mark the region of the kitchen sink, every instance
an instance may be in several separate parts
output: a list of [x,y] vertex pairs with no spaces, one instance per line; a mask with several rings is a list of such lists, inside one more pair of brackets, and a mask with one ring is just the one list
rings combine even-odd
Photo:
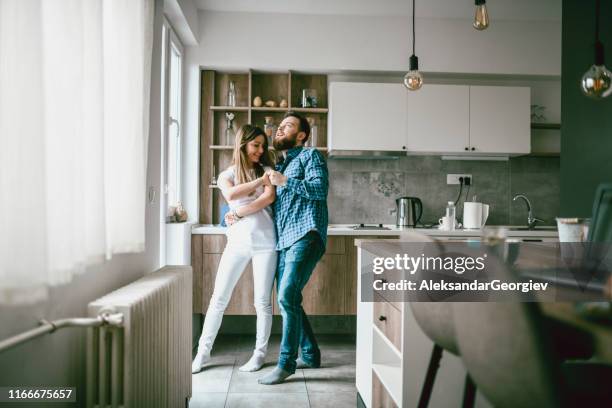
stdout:
[[511,231],[557,231],[557,227],[553,226],[537,226],[531,229],[527,227],[509,227],[508,229]]

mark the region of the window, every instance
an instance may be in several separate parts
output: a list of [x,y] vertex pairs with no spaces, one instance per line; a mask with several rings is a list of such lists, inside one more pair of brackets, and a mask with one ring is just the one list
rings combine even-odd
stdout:
[[162,182],[164,189],[166,211],[175,206],[181,199],[181,162],[182,128],[181,124],[182,72],[182,46],[174,32],[167,22],[164,26],[164,79],[165,83],[164,90],[165,101],[164,106],[166,112],[164,128],[163,158],[164,170]]
[[165,21],[163,26],[162,37],[162,103],[161,126],[162,130],[161,153],[161,184],[163,191],[160,207],[160,265],[166,265],[166,252],[172,244],[167,242],[169,232],[166,223],[174,221],[174,209],[181,200],[181,160],[182,130],[181,109],[183,48],[175,33],[169,23]]

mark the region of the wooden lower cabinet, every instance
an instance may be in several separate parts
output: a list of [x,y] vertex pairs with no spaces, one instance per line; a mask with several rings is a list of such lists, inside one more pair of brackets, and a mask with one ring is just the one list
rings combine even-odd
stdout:
[[372,371],[372,408],[396,408],[398,407],[393,400],[382,383],[377,376],[376,372]]
[[[343,236],[329,236],[326,253],[319,262],[303,291],[303,306],[306,313],[310,315],[356,315],[356,270],[354,266],[357,261],[352,259],[356,254],[353,237]],[[194,273],[193,306],[194,313],[205,313],[207,309],[214,287],[214,282],[222,252],[225,246],[225,235],[213,235],[193,234],[192,239],[192,264]],[[226,311],[227,315],[255,315],[255,310],[253,304],[253,277],[250,263],[238,282]],[[275,314],[279,313],[276,296],[273,296],[273,309]]]

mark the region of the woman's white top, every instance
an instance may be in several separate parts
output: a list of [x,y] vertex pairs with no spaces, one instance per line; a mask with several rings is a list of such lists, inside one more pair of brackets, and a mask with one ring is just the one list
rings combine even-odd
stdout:
[[[261,210],[246,216],[227,228],[226,235],[228,239],[228,244],[236,244],[248,246],[254,249],[275,249],[276,245],[276,233],[272,209],[270,205]],[[262,185],[249,195],[241,197],[235,200],[228,200],[229,210],[234,210],[252,202],[264,193],[264,186]],[[232,185],[236,186],[235,167],[231,165],[229,168],[220,173],[218,177],[219,181],[229,181]],[[221,182],[219,186],[223,192],[225,183]],[[268,166],[264,170],[271,170]]]

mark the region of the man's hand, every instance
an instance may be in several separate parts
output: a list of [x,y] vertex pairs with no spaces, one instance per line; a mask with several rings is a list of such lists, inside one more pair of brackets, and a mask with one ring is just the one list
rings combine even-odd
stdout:
[[271,170],[270,169],[267,173],[268,176],[271,184],[277,186],[282,186],[286,185],[287,181],[287,177],[281,173],[277,171]]

